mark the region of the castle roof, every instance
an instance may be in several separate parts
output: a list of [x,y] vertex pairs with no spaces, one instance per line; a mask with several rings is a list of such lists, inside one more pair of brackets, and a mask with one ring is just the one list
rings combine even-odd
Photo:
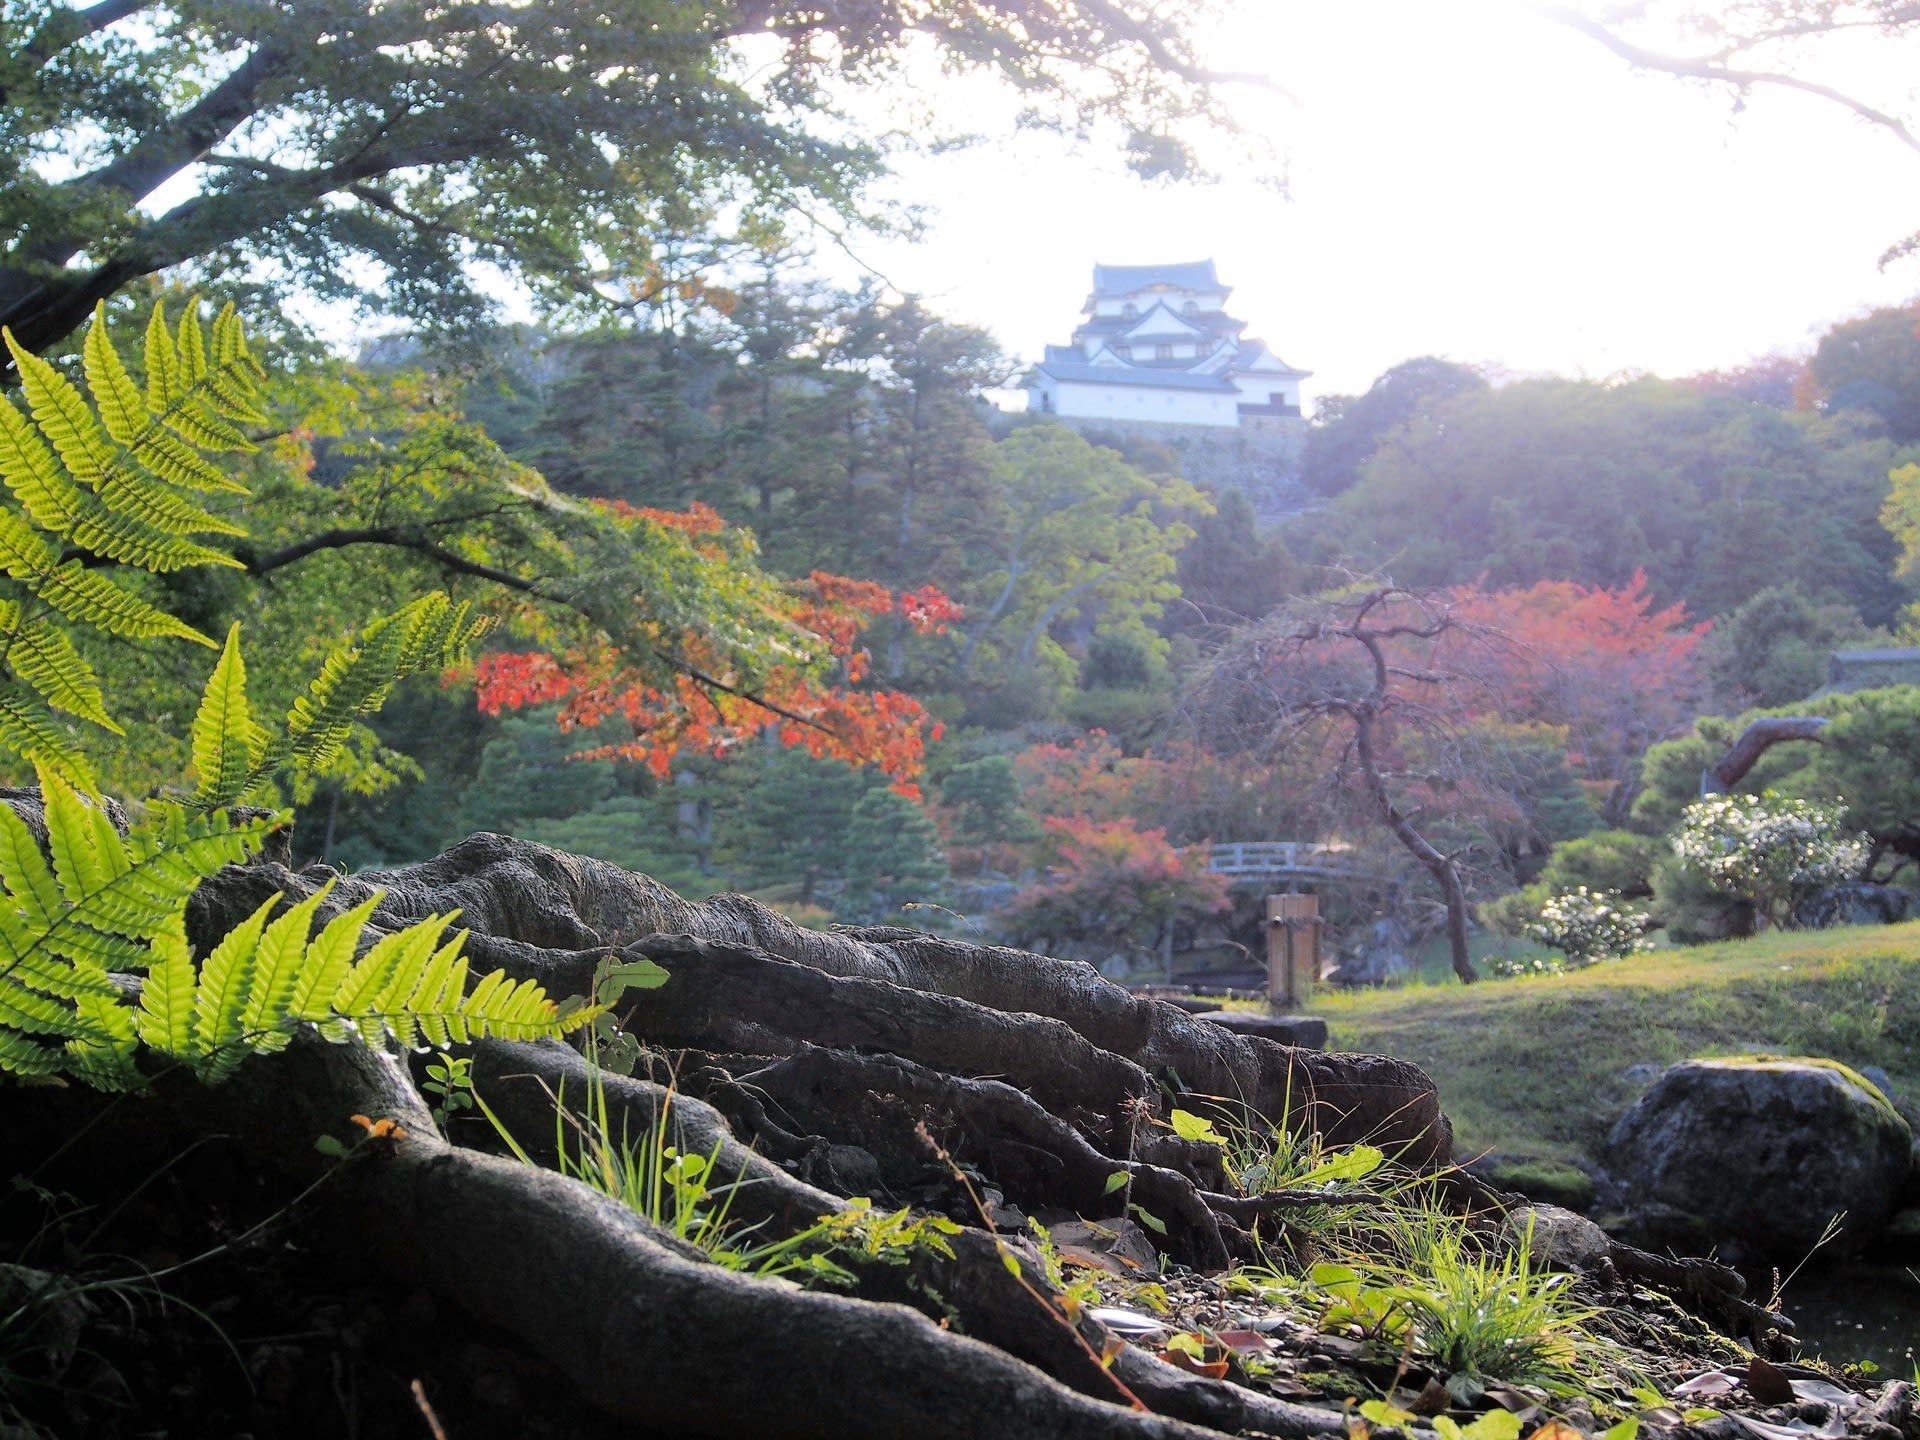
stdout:
[[1190,291],[1228,293],[1227,288],[1218,283],[1213,260],[1162,265],[1122,266],[1096,264],[1094,268],[1094,295],[1116,296],[1134,293],[1159,285]]
[[1054,358],[1062,347],[1048,347],[1048,357],[1037,369],[1057,381],[1142,386],[1153,388],[1224,392],[1236,392],[1236,387],[1222,376],[1188,370],[1152,368],[1140,365],[1098,364]]

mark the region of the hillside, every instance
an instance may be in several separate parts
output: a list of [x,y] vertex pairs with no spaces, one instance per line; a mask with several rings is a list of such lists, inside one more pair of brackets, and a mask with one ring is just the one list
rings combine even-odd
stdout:
[[1574,974],[1460,986],[1430,986],[1319,997],[1314,1008],[1328,1018],[1334,1048],[1391,1055],[1418,1063],[1434,1077],[1465,1157],[1487,1150],[1567,1159],[1596,1153],[1611,1125],[1642,1091],[1653,1073],[1634,1066],[1660,1067],[1690,1056],[1768,1052],[1819,1055],[1886,1071],[1893,1097],[1912,1118],[1920,1090],[1920,922],[1895,926],[1789,933],[1611,961]]

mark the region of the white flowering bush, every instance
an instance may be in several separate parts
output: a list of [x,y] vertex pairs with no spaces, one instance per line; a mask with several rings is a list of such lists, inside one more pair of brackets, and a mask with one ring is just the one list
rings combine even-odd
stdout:
[[1623,904],[1617,891],[1595,891],[1580,885],[1543,903],[1537,918],[1527,926],[1527,937],[1564,953],[1569,966],[1581,966],[1638,952],[1648,948],[1643,936],[1648,923],[1645,913]]
[[1786,798],[1769,791],[1759,795],[1717,795],[1688,806],[1670,844],[1683,865],[1719,892],[1751,902],[1759,925],[1790,925],[1794,901],[1809,891],[1857,878],[1869,854],[1863,838],[1843,828],[1844,804]]

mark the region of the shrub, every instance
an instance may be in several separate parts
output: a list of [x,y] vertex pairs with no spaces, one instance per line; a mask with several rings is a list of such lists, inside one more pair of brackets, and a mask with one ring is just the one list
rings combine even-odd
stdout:
[[1868,854],[1862,838],[1842,829],[1843,804],[1787,798],[1769,791],[1759,795],[1717,795],[1688,806],[1670,843],[1682,866],[1719,893],[1745,900],[1754,907],[1757,925],[1791,926],[1793,901],[1809,891],[1854,878],[1863,868]]
[[1643,936],[1649,922],[1643,913],[1622,904],[1618,893],[1579,887],[1545,901],[1535,922],[1528,927],[1528,938],[1564,952],[1570,965],[1583,966],[1601,960],[1617,958],[1647,948]]

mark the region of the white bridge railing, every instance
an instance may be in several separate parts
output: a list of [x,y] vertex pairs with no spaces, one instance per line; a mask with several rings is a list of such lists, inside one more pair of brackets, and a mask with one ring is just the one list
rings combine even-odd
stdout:
[[1346,876],[1355,872],[1348,847],[1296,841],[1263,841],[1219,844],[1208,847],[1208,868],[1212,873],[1235,877],[1292,876]]

